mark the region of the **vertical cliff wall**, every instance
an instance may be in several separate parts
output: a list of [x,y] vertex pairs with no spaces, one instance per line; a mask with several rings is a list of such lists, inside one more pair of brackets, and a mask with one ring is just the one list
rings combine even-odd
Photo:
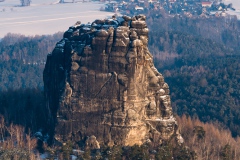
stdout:
[[96,20],[90,24],[82,24],[78,22],[64,33],[64,37],[56,46],[52,53],[48,55],[44,73],[44,80],[45,94],[51,118],[49,122],[50,126],[53,126],[52,134],[56,140],[63,142],[69,140],[77,143],[83,140],[87,137],[94,139],[97,143],[109,145],[127,145],[142,144],[148,141],[158,143],[172,139],[174,137],[181,142],[181,137],[177,131],[177,124],[175,119],[172,114],[172,109],[170,100],[168,84],[164,80],[162,74],[158,72],[153,63],[153,57],[148,49],[148,30],[144,14],[132,17],[124,16],[117,19],[114,17],[110,19],[100,20]]

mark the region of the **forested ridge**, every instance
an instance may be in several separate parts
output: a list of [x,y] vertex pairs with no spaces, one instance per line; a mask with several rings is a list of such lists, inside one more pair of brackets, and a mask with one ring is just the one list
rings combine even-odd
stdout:
[[240,112],[239,103],[240,87],[239,83],[240,79],[240,56],[239,51],[228,47],[220,43],[217,43],[211,40],[175,32],[154,32],[150,37],[150,47],[154,55],[157,59],[155,63],[157,67],[163,74],[171,89],[172,102],[174,111],[180,115],[184,114],[188,114],[192,116],[198,116],[203,121],[220,121],[230,128],[234,136],[240,135],[239,121],[240,123]]
[[147,13],[148,19],[147,18],[149,28],[153,31],[153,30],[158,31],[179,32],[185,34],[193,36],[211,40],[217,43],[219,43],[223,44],[228,47],[232,48],[239,49],[240,43],[240,22],[237,18],[237,16],[229,15],[228,15],[224,17],[209,17],[207,18],[199,16],[200,17],[195,17],[191,18],[183,15],[179,16],[175,15],[176,16],[170,16],[166,13],[164,12],[160,12],[160,13],[153,10]]
[[173,106],[176,112],[181,115],[187,113],[192,116],[198,116],[201,120],[205,122],[213,120],[222,122],[231,129],[234,136],[240,135],[240,129],[239,125],[240,119],[240,111],[239,107],[240,105],[239,98],[240,92],[240,87],[239,83],[240,79],[240,64],[239,66],[240,57],[226,57],[224,58],[210,58],[204,61],[198,65],[194,66],[185,65],[178,68],[173,69],[164,71],[165,77],[169,83],[172,88],[172,94]]
[[[192,136],[192,142],[187,140],[187,144],[195,148],[204,148],[205,142],[212,133],[204,134],[204,138],[195,140],[196,135],[194,131],[196,126],[200,126],[204,133],[209,132],[209,126],[215,127],[224,132],[226,136],[230,136],[230,132],[234,137],[240,136],[240,104],[239,100],[240,94],[240,66],[239,33],[240,23],[235,19],[231,20],[227,19],[198,19],[186,19],[173,17],[172,19],[168,19],[162,15],[154,16],[147,22],[151,29],[149,35],[149,48],[154,57],[155,65],[164,76],[166,81],[170,87],[173,111],[180,116],[185,115],[190,118],[184,117],[178,121],[185,122],[191,127],[181,126],[184,139],[188,135]],[[0,41],[0,100],[1,108],[0,112],[5,118],[6,125],[15,124],[21,125],[35,132],[40,124],[47,121],[45,110],[45,104],[43,96],[43,89],[42,74],[46,57],[49,52],[51,52],[55,45],[62,37],[62,33],[58,33],[52,36],[43,36],[27,37],[20,35],[9,34]],[[234,155],[239,154],[235,150],[237,145],[232,138],[230,145],[225,140],[217,149],[212,147],[214,154],[209,155],[203,151],[202,156],[208,156],[217,157],[223,159],[233,159]],[[207,27],[215,23],[220,25],[216,25],[220,28],[216,33],[216,27],[210,27],[207,31]],[[213,143],[208,145],[215,145],[221,141],[221,137]],[[139,152],[145,148],[132,148]],[[206,125],[198,120],[199,119],[207,124],[211,122],[211,125]],[[199,144],[199,146],[190,143],[194,142]],[[40,115],[34,115],[37,111]],[[175,153],[171,153],[170,156]]]
[[20,89],[14,90],[10,89],[7,91],[1,91],[0,94],[0,112],[3,117],[4,117],[6,125],[8,126],[12,124],[23,126],[25,127],[26,131],[31,130],[32,132],[36,132],[40,129],[44,129],[45,125],[46,125],[47,117],[48,114],[46,108],[43,95],[43,91],[42,91],[37,88],[30,88],[26,89]]
[[61,34],[60,32],[53,35],[49,35],[37,36],[39,35],[33,36],[25,36],[18,34],[14,34],[8,33],[0,42],[0,60],[3,61],[16,60],[20,60],[24,62],[25,63],[38,63],[45,62],[46,56],[46,54],[50,53],[55,45],[57,41],[59,41],[62,37],[62,32]]
[[7,91],[8,89],[35,88],[43,89],[43,85],[42,74],[44,68],[47,55],[49,53],[52,51],[55,45],[62,37],[62,33],[57,33],[53,35],[41,36],[27,37],[22,35],[16,34],[12,34],[8,33],[0,42],[0,74],[1,72],[0,79],[0,91]]
[[30,88],[36,88],[43,89],[42,74],[42,73],[44,66],[43,64],[38,65],[36,64],[25,64],[20,60],[10,60],[8,61],[2,61],[0,64],[0,73],[1,71],[0,80],[0,87],[2,91],[6,91],[10,89]]
[[164,76],[170,87],[173,110],[180,115],[186,114],[192,117],[199,117],[201,121],[207,122],[212,121],[219,121],[232,131],[233,136],[240,136],[240,106],[239,102],[240,92],[239,93],[240,85],[240,55],[239,44],[240,22],[233,16],[214,18],[204,18],[200,17],[196,18],[180,17],[168,17],[165,13],[157,14],[154,11],[149,14],[148,24],[151,29],[149,36],[149,47],[151,52],[154,56],[155,61],[155,65]]

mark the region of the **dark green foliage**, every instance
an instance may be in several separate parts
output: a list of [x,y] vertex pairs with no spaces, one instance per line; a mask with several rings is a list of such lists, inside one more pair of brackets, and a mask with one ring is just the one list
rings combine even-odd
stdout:
[[132,146],[128,152],[130,153],[126,156],[129,160],[131,159],[132,160],[141,160],[139,159],[144,160],[148,160],[150,155],[149,154],[149,150],[148,146],[144,145],[138,146],[139,145],[136,145]]
[[46,55],[51,52],[55,45],[62,37],[62,32],[61,34],[60,32],[53,35],[51,35],[28,37],[21,35],[8,33],[5,37],[1,39],[0,44],[0,60],[2,61],[15,60],[20,60],[23,62],[27,63],[31,63],[31,64],[35,62],[40,63],[45,62],[46,58]]
[[164,76],[170,87],[171,92],[172,104],[174,112],[180,115],[186,114],[195,117],[199,117],[201,121],[207,122],[210,121],[218,121],[229,127],[232,132],[233,136],[240,135],[240,110],[239,106],[240,88],[239,81],[240,83],[240,48],[239,50],[240,42],[239,38],[240,32],[240,21],[235,17],[203,18],[189,18],[184,16],[180,17],[170,17],[163,13],[157,13],[151,10],[148,14],[148,25],[150,29],[149,38],[149,48],[155,59],[155,65]]
[[121,159],[123,152],[122,146],[114,146],[113,148],[113,152],[115,155],[116,160],[117,159]]
[[[174,109],[179,115],[186,114],[193,116],[197,115],[204,122],[212,120],[221,122],[228,126],[232,132],[234,136],[240,135],[240,114],[239,103],[238,98],[240,94],[240,84],[239,86],[240,77],[238,72],[240,71],[239,60],[240,62],[240,56],[225,56],[223,57],[210,57],[207,59],[202,59],[199,64],[195,63],[188,65],[179,66],[169,70],[165,70],[164,74],[167,73],[171,76],[165,76],[166,80],[171,88],[172,105]],[[191,63],[191,59],[189,57],[187,62]]]
[[174,148],[173,152],[173,156],[175,160],[191,160],[198,159],[195,157],[197,157],[194,151],[192,151],[184,146],[178,146]]
[[192,160],[196,159],[196,157],[195,152],[190,150],[191,149],[184,147],[186,146],[178,146],[178,145],[174,147],[170,144],[166,144],[166,145],[159,146],[155,155],[156,160],[173,160],[171,159],[180,160]]
[[240,54],[239,50],[232,49],[208,39],[208,40],[198,37],[177,32],[157,32],[150,33],[150,48],[155,58],[155,63],[160,72],[162,72],[167,82],[170,86],[173,110],[179,115],[186,114],[193,117],[198,116],[200,120],[205,122],[210,121],[218,121],[230,128],[234,136],[240,135],[240,113],[239,104],[240,87],[239,83],[240,79],[240,64],[239,66],[240,58]]
[[232,159],[231,156],[232,155],[231,150],[231,146],[228,144],[226,144],[226,145],[222,147],[220,155],[222,160],[231,160]]
[[0,107],[0,114],[2,114],[8,126],[12,123],[24,126],[27,132],[29,128],[32,132],[35,132],[42,128],[43,132],[48,126],[47,126],[49,118],[49,112],[45,103],[43,93],[43,85],[42,78],[46,55],[51,52],[56,42],[60,40],[62,35],[63,34],[59,33],[51,36],[44,36],[26,37],[21,35],[11,34],[7,34],[0,42]]
[[61,151],[63,155],[63,159],[66,160],[70,160],[71,158],[70,159],[70,154],[71,154],[73,149],[72,142],[71,141],[67,141],[64,145],[63,143],[62,150],[63,151]]
[[172,160],[173,154],[173,152],[172,147],[171,147],[168,145],[164,146],[158,147],[156,155],[155,154],[156,160]]
[[26,150],[17,148],[13,148],[15,149],[5,150],[0,149],[0,159],[3,160],[16,160],[14,159],[21,160],[31,160],[30,155],[30,153]]
[[85,160],[90,160],[91,158],[91,153],[90,149],[86,149],[84,152],[83,156],[81,157]]
[[[239,39],[240,31],[240,23],[236,16],[216,17],[205,18],[201,17],[196,17],[192,18],[184,16],[178,16],[170,17],[164,13],[162,14],[158,12],[154,11],[150,11],[148,14],[148,18],[147,20],[150,30],[164,31],[171,32],[178,32],[192,36],[201,37],[205,39],[209,39],[213,41],[218,43],[223,44],[231,48],[238,48],[239,50],[240,43]],[[160,14],[162,15],[156,17],[156,13],[158,15]]]
[[195,135],[196,135],[198,140],[204,139],[205,137],[205,131],[202,126],[195,126],[193,131]]
[[166,144],[156,147],[158,148],[153,148],[146,145],[135,145],[131,147],[127,146],[127,147],[116,146],[112,147],[102,147],[100,152],[101,154],[101,158],[99,159],[104,159],[106,158],[110,160],[147,160],[151,159],[162,160],[170,160],[174,159],[185,160],[192,160],[194,156],[194,152],[187,148],[183,146],[180,146],[172,147],[170,143],[166,143]]
[[[153,148],[146,145],[140,145],[142,146],[137,145],[131,146],[112,146],[114,147],[101,146],[101,149],[96,151],[97,150],[91,150],[87,147],[84,151],[84,153],[76,154],[77,160],[131,160],[148,160],[152,159],[161,160],[173,160],[171,159],[180,160],[194,160],[194,152],[187,148],[183,146],[178,146],[172,147],[170,143],[166,143],[166,144]],[[61,160],[66,160],[70,158],[72,148],[70,143],[66,143],[66,144],[60,147],[56,148],[49,148],[45,150],[51,155],[51,158],[56,157],[57,157]]]
[[187,55],[198,58],[201,58],[204,54],[205,56],[218,55],[223,55],[230,52],[230,53],[233,51],[224,47],[221,43],[217,43],[209,39],[205,39],[201,37],[191,35],[180,32],[172,31],[171,32],[167,31],[160,31],[156,31],[150,32],[149,38],[149,42],[150,46],[156,46],[156,42],[158,45],[157,44],[159,51],[166,51],[168,54],[173,53],[177,53],[177,54],[186,56]]
[[101,152],[97,151],[94,157],[94,160],[102,160],[103,158],[101,154]]
[[121,160],[122,158],[122,153],[123,151],[121,146],[114,146],[109,150],[109,149],[106,151],[107,153],[106,159],[107,158],[110,160]]
[[36,88],[43,89],[42,74],[44,65],[42,64],[37,65],[31,64],[25,64],[22,62],[18,60],[11,60],[7,61],[0,61],[0,74],[1,72],[0,79],[0,91],[12,89],[29,88]]
[[240,86],[240,71],[240,53],[239,49],[240,43],[239,39],[240,23],[236,18],[230,18],[226,17],[218,18],[198,18],[176,17],[169,18],[162,13],[162,16],[154,17],[154,12],[149,13],[148,25],[152,30],[149,35],[149,39],[150,51],[154,54],[155,60],[155,64],[160,71],[164,74],[166,81],[170,85],[173,109],[178,115],[186,114],[192,116],[192,117],[197,116],[204,122],[211,121],[218,121],[229,127],[232,132],[233,136],[240,135],[240,110],[239,106]]
[[12,90],[0,92],[0,112],[4,117],[5,121],[7,125],[10,125],[11,123],[23,126],[24,126],[27,132],[29,128],[32,132],[34,132],[41,128],[45,129],[48,117],[48,113],[46,108],[45,107],[43,92],[38,89],[20,89],[18,90]]
[[[230,128],[234,136],[240,135],[240,105],[239,101],[240,93],[240,70],[239,33],[240,22],[234,19],[232,20],[222,18],[214,19],[206,19],[200,18],[196,19],[180,18],[167,18],[162,15],[154,19],[150,19],[148,25],[150,27],[149,40],[150,50],[154,55],[155,59],[155,63],[160,72],[164,74],[167,83],[169,84],[171,91],[172,104],[174,112],[180,115],[185,114],[195,117],[199,117],[203,122],[212,121],[218,121]],[[20,88],[39,88],[37,89],[27,89],[11,90],[0,93],[0,113],[3,114],[7,124],[14,123],[26,126],[34,131],[46,124],[48,113],[46,112],[43,95],[40,90],[43,89],[42,77],[42,73],[47,53],[51,52],[56,42],[60,40],[62,35],[27,37],[9,34],[0,41],[0,91]],[[117,159],[149,159],[152,153],[149,149],[144,146],[136,146],[123,148],[116,145],[115,147],[102,149],[100,158]],[[156,159],[166,159],[170,158],[186,160],[196,156],[194,152],[191,152],[184,147],[174,148],[167,146],[162,146],[157,149]],[[221,154],[221,159],[231,159],[230,155],[232,155],[231,146],[226,145],[222,147]],[[199,126],[193,130],[199,140],[204,139],[205,135],[205,131]],[[86,150],[83,155],[83,159],[90,159],[91,154],[90,150]],[[63,147],[64,152],[68,155],[70,151]],[[1,156],[8,153],[0,153]]]
[[99,159],[103,159],[106,158],[110,160],[115,160],[115,159],[117,160],[121,160],[122,158],[123,153],[124,155],[124,151],[122,147],[123,146],[114,146],[112,147],[102,146],[100,151],[101,155],[101,158]]
[[46,59],[48,53],[52,51],[57,41],[61,40],[62,33],[58,33],[51,36],[44,36],[26,37],[22,35],[12,34],[7,34],[0,42],[0,91],[5,90],[11,89],[28,88],[43,88],[42,74]]

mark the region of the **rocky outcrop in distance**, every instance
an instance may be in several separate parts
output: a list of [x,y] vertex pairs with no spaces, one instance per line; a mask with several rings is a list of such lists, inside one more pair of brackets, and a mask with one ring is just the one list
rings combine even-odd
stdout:
[[77,23],[66,31],[62,40],[57,43],[55,49],[48,55],[46,65],[44,71],[44,86],[46,99],[50,117],[48,125],[52,127],[51,136],[61,143],[70,140],[77,144],[84,141],[86,146],[97,149],[103,144],[108,146],[119,145],[127,146],[140,145],[146,143],[155,143],[159,144],[174,139],[179,143],[183,142],[181,136],[178,132],[176,119],[173,116],[169,92],[169,87],[161,73],[154,67],[153,58],[148,49],[148,29],[145,15],[139,15],[131,17],[126,16],[118,17],[113,17],[109,19],[99,20],[86,24]]

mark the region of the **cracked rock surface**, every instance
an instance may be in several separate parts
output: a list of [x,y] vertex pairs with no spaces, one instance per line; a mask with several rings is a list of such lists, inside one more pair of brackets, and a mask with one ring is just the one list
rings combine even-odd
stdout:
[[96,20],[92,23],[86,24],[77,23],[66,31],[62,40],[57,43],[55,49],[48,55],[46,65],[44,71],[44,82],[45,94],[50,117],[49,123],[52,128],[52,137],[61,142],[69,140],[77,143],[89,137],[86,143],[99,148],[99,144],[103,144],[111,146],[116,145],[127,145],[131,146],[135,144],[140,145],[148,141],[160,143],[168,140],[175,135],[181,139],[177,130],[177,123],[172,114],[172,110],[169,92],[169,87],[161,73],[158,72],[153,63],[153,57],[148,49],[148,30],[145,15],[139,15],[132,17],[126,16],[102,20]]

